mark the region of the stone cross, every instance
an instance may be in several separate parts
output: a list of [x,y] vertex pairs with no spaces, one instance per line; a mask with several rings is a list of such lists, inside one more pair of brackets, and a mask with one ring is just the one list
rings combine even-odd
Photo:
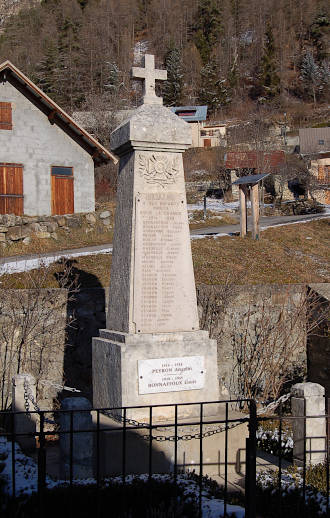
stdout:
[[155,89],[155,80],[167,80],[167,71],[163,70],[155,69],[154,55],[145,54],[144,59],[145,68],[139,67],[132,67],[132,77],[144,80],[143,85],[144,104],[162,104],[163,100],[161,97],[156,96]]

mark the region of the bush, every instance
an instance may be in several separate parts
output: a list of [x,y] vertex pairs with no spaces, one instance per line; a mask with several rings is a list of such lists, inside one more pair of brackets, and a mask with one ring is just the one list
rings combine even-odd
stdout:
[[295,201],[283,203],[279,206],[275,204],[276,208],[279,208],[282,215],[303,215],[310,214],[323,213],[325,209],[324,209],[323,205],[313,200],[297,200]]
[[305,501],[303,497],[303,477],[302,469],[294,466],[282,471],[281,484],[281,493],[279,490],[279,482],[278,471],[266,471],[257,475],[257,510],[263,518],[276,518],[280,516],[286,517],[297,516],[300,518],[326,518],[327,514],[326,507],[326,463],[308,467],[306,471],[306,490]]
[[279,423],[275,421],[265,421],[262,426],[259,426],[257,433],[257,448],[277,456],[281,455],[281,457],[291,461],[293,453],[293,446],[292,431],[289,425],[284,422],[281,434],[281,449],[279,443],[280,438],[279,427],[278,429]]
[[[67,486],[60,486],[53,489],[46,489],[43,494],[43,508],[47,510],[47,518],[55,518],[69,516],[72,508],[72,516],[79,516],[79,518],[89,518],[95,515],[97,507],[99,505],[100,518],[152,518],[156,517],[163,518],[171,518],[175,516],[179,518],[194,518],[198,516],[196,500],[193,494],[188,497],[184,495],[184,489],[168,480],[164,481],[152,480],[148,482],[135,477],[131,482],[124,485],[119,481],[103,486],[97,491],[95,483],[83,485],[74,485],[71,489]],[[14,516],[18,518],[34,518],[38,516],[39,502],[39,496],[35,492],[30,496],[21,496],[14,501],[10,498],[2,514],[3,518]]]

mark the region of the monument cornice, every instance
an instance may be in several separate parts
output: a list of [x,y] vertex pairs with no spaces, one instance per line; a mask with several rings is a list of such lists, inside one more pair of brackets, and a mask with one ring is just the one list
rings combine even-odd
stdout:
[[182,144],[162,142],[156,143],[152,142],[138,141],[133,140],[127,142],[118,148],[116,148],[116,155],[121,157],[131,152],[135,151],[164,152],[181,153],[191,146],[188,144]]

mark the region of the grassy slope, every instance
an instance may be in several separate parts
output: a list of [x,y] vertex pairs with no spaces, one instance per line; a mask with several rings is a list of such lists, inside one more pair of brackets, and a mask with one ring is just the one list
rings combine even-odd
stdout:
[[[260,241],[256,242],[250,238],[242,239],[238,237],[205,238],[192,241],[192,249],[196,283],[220,284],[228,280],[236,284],[289,283],[330,282],[329,253],[329,235],[330,221],[325,219],[303,224],[298,224],[268,229],[262,232]],[[111,261],[111,254],[94,256],[84,256],[75,260],[75,267],[82,271],[81,279],[85,287],[92,287],[98,281],[104,286],[108,286]],[[35,274],[28,272],[26,273],[0,277],[0,287],[25,287],[30,286]],[[59,265],[53,265],[49,270],[46,286],[58,286],[54,277],[55,271],[59,269]]]

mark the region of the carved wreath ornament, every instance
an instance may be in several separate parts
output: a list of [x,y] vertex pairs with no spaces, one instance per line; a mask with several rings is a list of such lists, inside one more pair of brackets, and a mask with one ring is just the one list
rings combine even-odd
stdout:
[[159,156],[155,155],[147,156],[140,154],[138,160],[139,161],[138,166],[140,175],[144,177],[147,183],[154,184],[159,184],[163,189],[166,185],[175,183],[179,170],[178,157],[171,159],[163,155]]

